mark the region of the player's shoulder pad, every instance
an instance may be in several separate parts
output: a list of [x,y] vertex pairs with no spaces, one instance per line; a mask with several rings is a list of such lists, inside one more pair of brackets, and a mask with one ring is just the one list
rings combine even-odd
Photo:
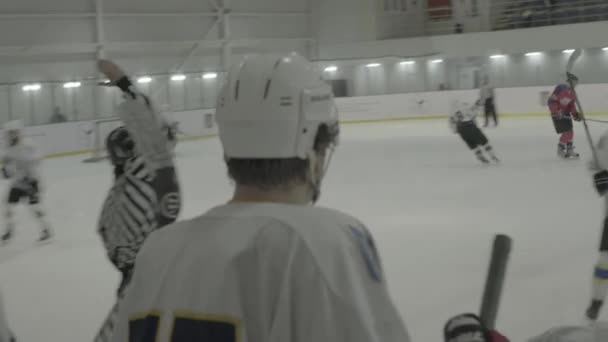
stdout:
[[336,210],[319,207],[298,207],[291,211],[280,211],[275,217],[289,228],[306,247],[326,278],[330,283],[334,280],[339,283],[345,279],[336,279],[337,275],[358,277],[360,273],[374,282],[382,282],[383,278],[381,263],[374,240],[365,225],[357,219],[349,215]]

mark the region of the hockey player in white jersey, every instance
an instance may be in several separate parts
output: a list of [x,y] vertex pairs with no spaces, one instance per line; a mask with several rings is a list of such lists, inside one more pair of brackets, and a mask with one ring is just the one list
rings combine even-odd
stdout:
[[51,238],[51,230],[44,211],[41,206],[40,199],[41,192],[40,175],[40,165],[42,157],[36,147],[23,136],[23,125],[20,121],[17,120],[6,123],[4,126],[6,146],[2,160],[2,171],[3,175],[6,179],[10,179],[11,183],[5,205],[5,219],[6,225],[5,230],[1,237],[2,242],[6,243],[13,237],[15,229],[14,216],[14,207],[22,200],[26,200],[35,216],[39,222],[41,229],[39,241],[45,241]]
[[605,210],[602,233],[599,245],[599,253],[597,262],[594,269],[592,285],[592,297],[586,312],[587,318],[591,321],[597,320],[607,295],[608,291],[608,130],[600,137],[597,147],[598,166],[593,162],[591,163],[595,187],[599,195],[604,198]]
[[467,145],[475,154],[478,160],[485,164],[489,163],[490,159],[495,162],[499,162],[499,160],[495,154],[486,136],[476,124],[476,118],[479,107],[478,103],[472,106],[465,102],[457,101],[452,104],[452,114],[449,118],[450,128],[464,140]]
[[[149,234],[166,225],[175,221],[181,208],[181,197],[173,157],[173,150],[169,143],[170,139],[164,119],[147,96],[139,92],[120,68],[111,61],[100,61],[99,68],[123,93],[125,101],[120,107],[118,113],[125,125],[112,131],[106,139],[106,148],[113,167],[114,181],[103,205],[98,226],[98,232],[101,237],[109,259],[121,274],[121,281],[117,291],[117,298],[121,298],[131,278],[136,255]],[[95,339],[96,342],[110,341],[118,306],[114,306]]]
[[410,342],[408,333],[390,297],[378,253],[371,234],[360,221],[337,211],[311,206],[319,197],[322,181],[338,138],[338,119],[331,89],[307,60],[295,54],[282,57],[265,55],[248,57],[232,68],[218,100],[217,121],[229,175],[236,185],[232,199],[193,219],[179,222],[152,234],[139,253],[132,282],[120,307],[120,316],[113,342],[241,341],[246,342]]
[[175,149],[177,144],[178,138],[177,139],[178,134],[182,134],[179,128],[179,123],[167,115],[162,115],[163,123],[163,128],[166,132],[169,147],[173,152]]

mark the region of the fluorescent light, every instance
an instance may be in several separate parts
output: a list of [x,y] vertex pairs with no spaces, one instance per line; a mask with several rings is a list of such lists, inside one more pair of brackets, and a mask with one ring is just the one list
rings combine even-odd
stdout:
[[63,87],[67,89],[68,88],[77,88],[81,86],[81,82],[66,82],[68,83],[64,83]]
[[183,81],[187,78],[186,75],[180,74],[176,74],[178,75],[172,75],[170,79],[172,80],[170,81]]
[[497,54],[495,55],[491,55],[490,58],[493,59],[500,59],[505,58],[505,55]]
[[371,68],[373,68],[381,66],[381,64],[379,63],[369,63],[371,64],[367,64],[366,67]]
[[431,63],[435,64],[442,63],[443,61],[443,59],[434,59],[436,60],[431,60]]
[[24,85],[22,88],[23,91],[37,91],[41,89],[41,85],[39,84],[26,84],[28,85]]
[[608,47],[605,47],[601,50],[605,51],[608,51]]
[[218,75],[217,73],[206,73],[202,75],[202,78],[205,79],[215,79],[219,76]]
[[412,65],[416,63],[415,61],[403,61],[398,64],[402,65]]
[[329,66],[324,69],[325,72],[336,72],[338,69],[338,67],[336,66]]
[[528,52],[530,53],[526,53],[525,56],[529,57],[538,56],[539,56],[543,53],[541,52]]
[[137,82],[142,84],[149,83],[152,81],[152,78],[147,76],[144,76],[139,78],[138,77]]
[[565,54],[570,54],[575,52],[575,49],[566,49],[561,52]]

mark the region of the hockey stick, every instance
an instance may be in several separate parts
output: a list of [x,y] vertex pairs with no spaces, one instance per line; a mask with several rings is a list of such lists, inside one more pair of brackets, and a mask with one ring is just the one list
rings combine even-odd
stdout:
[[604,123],[608,123],[608,120],[604,120],[592,119],[585,119],[588,121],[593,122]]
[[492,253],[487,275],[479,316],[486,327],[491,330],[495,329],[498,310],[500,305],[500,301],[510,254],[512,246],[512,240],[508,235],[496,235],[493,244]]
[[575,89],[575,86],[574,82],[577,78],[572,72],[573,67],[578,58],[582,55],[582,49],[577,49],[570,57],[567,64],[566,69],[567,80],[570,87],[573,95],[575,99],[576,106],[578,107],[579,114],[583,123],[587,139],[592,152],[593,159],[596,165],[599,165],[598,162],[597,152],[591,136],[581,103]]

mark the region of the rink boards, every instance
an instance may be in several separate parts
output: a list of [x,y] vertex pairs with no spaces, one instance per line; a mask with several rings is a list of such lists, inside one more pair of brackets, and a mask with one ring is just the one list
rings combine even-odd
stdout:
[[[337,105],[340,111],[341,119],[344,123],[385,122],[391,121],[437,119],[446,117],[455,100],[473,103],[478,99],[478,90],[474,90],[444,91],[341,98],[337,99]],[[42,148],[44,154],[49,157],[63,156],[90,152],[96,146],[95,129],[95,121],[81,121],[50,125],[34,126],[26,128],[26,134]],[[553,87],[506,88],[496,89],[496,105],[500,116],[505,117],[547,116],[546,101]],[[196,139],[215,136],[217,130],[214,118],[214,108],[169,113],[170,117],[179,122],[179,127],[184,132],[183,139]],[[601,115],[608,114],[606,98],[608,91],[608,84],[579,85],[578,92],[587,115]]]

